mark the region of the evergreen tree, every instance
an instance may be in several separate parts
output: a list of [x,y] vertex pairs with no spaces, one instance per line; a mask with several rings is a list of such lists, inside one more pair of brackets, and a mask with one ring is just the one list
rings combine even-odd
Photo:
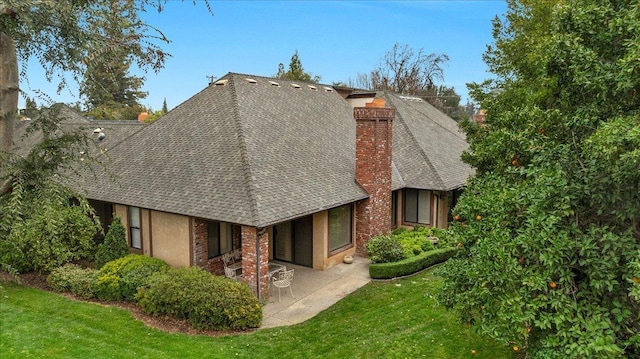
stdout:
[[166,97],[165,97],[163,101],[162,110],[163,114],[165,114],[169,112],[167,104]]
[[284,66],[281,62],[278,67],[278,71],[275,77],[280,79],[295,80],[309,82],[313,82],[318,83],[321,79],[321,77],[316,75],[315,76],[310,73],[305,72],[297,51],[292,55],[288,70],[286,72]]
[[115,217],[109,227],[103,243],[99,244],[95,257],[95,264],[97,269],[102,268],[106,263],[116,259],[124,257],[130,253],[125,234],[125,230],[120,217]]
[[[144,78],[128,74],[134,56],[142,55],[135,48],[125,47],[124,44],[114,42],[100,53],[102,60],[88,63],[80,88],[80,94],[86,98],[85,105],[89,116],[98,119],[135,120],[144,109],[140,104],[140,100],[146,98],[148,93],[141,91],[144,82]],[[90,29],[96,32],[103,32],[109,38],[126,38],[136,31],[134,25],[137,20],[137,14],[123,19],[121,13],[126,12],[127,6],[126,2],[112,1],[107,4],[109,11],[103,20],[90,23]]]

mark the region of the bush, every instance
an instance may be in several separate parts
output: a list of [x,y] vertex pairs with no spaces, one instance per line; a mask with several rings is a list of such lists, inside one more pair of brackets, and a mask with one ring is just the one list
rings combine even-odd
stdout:
[[136,297],[143,311],[153,315],[169,315],[188,320],[192,326],[198,329],[243,329],[259,327],[262,320],[262,309],[257,299],[248,286],[244,283],[233,281],[220,276],[214,276],[200,268],[190,267],[174,269],[154,274],[150,279],[147,287],[140,288]]
[[[100,228],[90,217],[92,212],[84,205],[62,205],[58,206],[44,201],[40,207],[30,208],[28,217],[15,220],[11,225],[9,232],[2,238],[2,233],[0,229],[0,261],[23,273],[34,270],[43,273],[48,272],[65,264],[90,257],[93,249],[93,237]],[[0,202],[0,213],[4,210]]]
[[452,257],[456,252],[458,248],[448,248],[438,249],[423,253],[417,256],[411,257],[397,262],[389,263],[372,263],[369,267],[369,272],[372,279],[389,279],[412,274],[420,271],[431,266],[445,261]]
[[367,254],[372,262],[373,263],[385,263],[398,261],[403,259],[406,257],[404,250],[397,237],[393,235],[381,235],[372,238],[367,242],[366,247]]
[[423,252],[429,251],[434,249],[434,245],[429,239],[432,233],[430,228],[421,226],[417,226],[412,230],[406,230],[398,233],[397,237],[404,251],[405,257],[409,257],[418,255]]
[[86,269],[74,264],[68,264],[55,269],[48,275],[47,280],[48,285],[54,290],[60,292],[68,292],[85,299],[91,299],[95,297],[94,289],[97,282],[97,270],[93,269]]
[[99,245],[95,257],[95,264],[98,269],[102,268],[106,263],[116,259],[124,257],[130,253],[125,234],[125,229],[121,222],[121,217],[115,217],[110,225],[103,243]]
[[169,270],[169,265],[160,259],[141,255],[131,254],[107,263],[99,270],[96,288],[96,295],[98,299],[110,301],[125,300],[134,301],[138,287],[147,285],[148,281],[153,273]]

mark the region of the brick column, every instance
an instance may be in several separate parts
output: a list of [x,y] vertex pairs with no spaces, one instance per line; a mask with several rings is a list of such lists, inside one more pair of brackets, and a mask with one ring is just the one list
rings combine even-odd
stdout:
[[384,99],[375,99],[373,103],[363,107],[354,107],[354,117],[356,121],[356,181],[369,193],[369,198],[356,203],[356,255],[366,256],[364,247],[367,241],[374,236],[391,232],[391,183],[392,121],[395,116],[395,108],[384,108]]
[[264,298],[268,299],[269,294],[268,289],[268,263],[269,257],[268,236],[268,232],[265,227],[261,229],[254,227],[246,226],[242,226],[241,230],[242,244],[242,265],[244,281],[250,285],[259,299]]

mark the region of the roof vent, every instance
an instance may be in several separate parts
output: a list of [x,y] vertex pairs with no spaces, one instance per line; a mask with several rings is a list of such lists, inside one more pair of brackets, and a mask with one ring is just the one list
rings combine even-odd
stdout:
[[311,89],[313,91],[317,91],[317,87],[312,85],[307,85],[309,89]]
[[325,92],[333,92],[333,89],[329,87],[323,87]]
[[257,82],[257,80],[251,78],[247,78],[245,79],[248,83],[252,84],[256,84]]
[[293,83],[290,84],[290,85],[295,88],[298,89],[302,88],[301,87],[300,85]]
[[269,81],[269,83],[273,86],[278,87],[280,86],[278,82],[273,81]]
[[224,80],[220,80],[214,83],[215,86],[225,86],[227,84],[228,80],[229,79],[222,79]]

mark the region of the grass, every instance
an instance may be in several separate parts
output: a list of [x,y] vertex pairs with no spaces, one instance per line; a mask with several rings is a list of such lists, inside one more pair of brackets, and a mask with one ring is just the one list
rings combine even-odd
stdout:
[[[427,271],[413,277],[395,281],[370,283],[305,323],[293,326],[267,329],[244,334],[215,337],[165,333],[148,327],[133,318],[128,311],[113,307],[73,301],[59,295],[13,284],[5,284],[0,303],[0,357],[7,358],[205,358],[401,358],[513,358],[509,348],[476,333],[475,329],[461,324],[454,315],[436,303],[435,296],[441,286],[441,279]],[[471,355],[471,350],[476,350],[476,355]]]

